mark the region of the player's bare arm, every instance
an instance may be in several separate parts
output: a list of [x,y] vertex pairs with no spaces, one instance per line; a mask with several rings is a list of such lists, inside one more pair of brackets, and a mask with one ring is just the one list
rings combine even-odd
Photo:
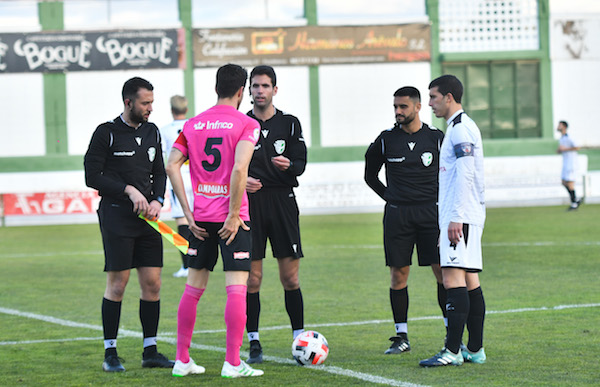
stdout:
[[176,196],[179,201],[185,216],[188,222],[189,228],[195,237],[202,240],[209,235],[204,228],[197,226],[194,219],[192,210],[190,209],[185,191],[183,179],[181,172],[181,167],[188,158],[177,148],[172,148],[171,152],[168,158],[168,162],[166,167],[166,171],[171,183]]
[[227,240],[226,244],[229,245],[235,238],[240,227],[247,231],[250,229],[243,221],[240,217],[240,210],[242,198],[245,193],[249,165],[254,151],[254,145],[251,141],[242,140],[237,144],[235,152],[235,162],[232,171],[230,182],[230,195],[229,212],[223,226],[218,232],[219,237]]
[[581,149],[581,147],[570,147],[562,146],[562,145],[558,147],[557,153],[561,153],[571,151],[577,151]]

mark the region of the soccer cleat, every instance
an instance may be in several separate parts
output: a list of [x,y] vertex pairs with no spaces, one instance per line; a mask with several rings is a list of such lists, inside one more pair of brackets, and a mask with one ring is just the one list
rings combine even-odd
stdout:
[[175,362],[169,359],[161,353],[155,352],[152,355],[143,356],[142,365],[143,368],[173,368]]
[[125,371],[125,368],[121,365],[121,360],[118,356],[114,355],[110,355],[104,359],[103,364],[102,362],[102,367],[105,372],[121,372]]
[[578,209],[579,205],[577,202],[573,202],[575,203],[571,203],[570,207],[566,210],[569,211],[573,211]]
[[256,369],[254,369],[248,365],[244,361],[240,361],[240,364],[237,366],[232,366],[229,362],[225,361],[222,368],[221,375],[222,377],[227,378],[249,377],[254,376],[260,376],[264,374],[264,371]]
[[411,349],[409,341],[406,337],[400,336],[393,336],[388,339],[393,342],[390,347],[383,354],[398,354],[402,353],[409,352]]
[[467,349],[461,351],[464,361],[478,364],[482,364],[485,363],[486,359],[486,355],[483,346],[479,351],[475,352],[472,352]]
[[246,362],[249,364],[255,364],[262,363],[263,359],[262,348],[259,341],[257,340],[252,340],[250,343],[249,356]]
[[193,359],[190,358],[188,363],[184,363],[178,359],[175,363],[172,370],[172,375],[177,377],[181,377],[186,376],[192,374],[201,374],[205,372],[205,368],[196,364]]
[[189,270],[187,268],[181,267],[178,271],[173,274],[173,277],[180,278],[189,276],[188,275]]
[[459,366],[463,364],[464,360],[460,350],[458,354],[454,354],[447,349],[443,349],[442,351],[430,358],[420,361],[419,365],[423,367],[433,367],[453,365],[454,366]]

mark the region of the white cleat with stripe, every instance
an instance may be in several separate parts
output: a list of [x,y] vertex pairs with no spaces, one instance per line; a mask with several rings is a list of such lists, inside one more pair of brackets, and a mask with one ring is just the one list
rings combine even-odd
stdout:
[[455,354],[445,348],[441,352],[428,359],[423,360],[419,362],[419,365],[423,367],[433,367],[453,365],[454,366],[459,366],[463,364],[464,360],[460,350],[460,348],[458,354]]
[[243,361],[240,361],[240,365],[236,366],[231,365],[229,362],[225,361],[221,372],[221,376],[225,378],[252,377],[250,376],[260,376],[264,374],[264,371],[252,368],[247,364]]

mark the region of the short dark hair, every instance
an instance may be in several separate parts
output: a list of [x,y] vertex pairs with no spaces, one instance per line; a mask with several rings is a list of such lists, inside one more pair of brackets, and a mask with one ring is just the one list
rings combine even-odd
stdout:
[[136,99],[137,95],[139,89],[146,89],[153,92],[153,87],[151,83],[144,79],[139,77],[133,77],[125,82],[123,86],[122,93],[123,103],[127,99],[134,101]]
[[457,77],[453,75],[443,75],[431,81],[429,85],[429,89],[436,87],[438,87],[438,90],[442,95],[451,94],[453,95],[455,101],[460,104],[462,99],[463,91],[463,85]]
[[404,96],[408,97],[415,102],[421,102],[421,96],[419,91],[417,88],[410,86],[407,86],[400,88],[395,92],[393,96],[396,97],[404,97]]
[[568,129],[568,123],[565,121],[559,121],[559,123],[564,125],[566,129],[567,127]]
[[258,65],[251,71],[250,78],[251,81],[253,77],[257,75],[267,75],[271,80],[272,86],[275,87],[277,82],[276,77],[275,71],[274,70],[271,66],[265,65]]
[[217,72],[216,79],[216,90],[219,98],[232,98],[241,87],[245,87],[248,76],[247,71],[241,66],[234,64],[227,64],[220,67]]

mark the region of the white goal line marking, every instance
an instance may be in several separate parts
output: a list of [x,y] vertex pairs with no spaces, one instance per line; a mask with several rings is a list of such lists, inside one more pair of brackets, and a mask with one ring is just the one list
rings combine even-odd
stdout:
[[[333,374],[357,379],[372,383],[406,387],[426,387],[420,385],[346,369],[339,367],[324,365],[320,366],[304,366],[308,368],[323,371]],[[102,331],[102,327],[98,325],[80,323],[68,320],[6,308],[0,307],[0,313],[34,319],[69,327],[80,328]],[[560,305],[552,307],[524,308],[495,311],[489,311],[485,314],[498,314],[517,313],[571,309],[576,308],[585,308],[600,307],[600,303],[590,303],[586,304]],[[102,337],[78,337],[80,338],[45,340],[13,341],[0,342],[0,346],[5,345],[15,345],[60,342],[102,340]],[[392,320],[368,320],[343,323],[335,323],[313,324],[307,327],[349,326],[388,323]],[[191,347],[197,349],[224,353],[226,348],[191,343]],[[294,360],[271,356],[264,356],[264,360],[282,364],[295,364]],[[142,338],[142,332],[124,329],[119,329],[119,335],[124,336]],[[157,339],[176,346],[176,338],[168,337],[173,334],[161,334]],[[408,319],[412,321],[440,319],[440,316],[422,316]],[[288,325],[260,328],[264,330],[289,329]],[[226,332],[222,330],[201,330],[193,333],[215,333]]]
[[[305,366],[308,368],[357,379],[372,383],[403,387],[428,387],[425,385],[421,385],[355,371],[344,369],[339,367],[323,365],[324,366]],[[35,319],[68,327],[85,328],[100,331],[102,331],[102,327],[98,325],[86,324],[33,313],[19,311],[14,309],[0,307],[0,313]],[[46,340],[40,340],[0,342],[0,346],[5,345],[29,344],[38,343],[79,341],[90,340],[102,340],[102,338],[89,338],[85,338]],[[226,353],[226,348],[191,343],[191,348],[203,350]],[[296,364],[293,360],[289,359],[271,356],[264,356],[264,360],[282,364]],[[119,336],[137,337],[141,338],[143,333],[125,329],[119,329]],[[178,344],[176,338],[166,337],[159,335],[158,340],[174,345]],[[242,353],[247,354],[247,352],[242,351]]]

